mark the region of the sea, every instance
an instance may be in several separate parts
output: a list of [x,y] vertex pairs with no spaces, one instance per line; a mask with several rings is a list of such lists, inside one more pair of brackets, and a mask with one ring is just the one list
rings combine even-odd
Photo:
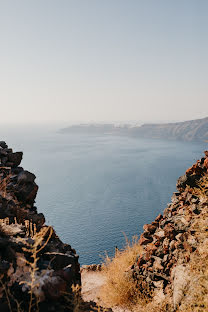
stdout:
[[79,256],[80,265],[104,262],[106,255],[112,257],[117,249],[123,249],[128,239],[131,243],[132,237],[141,235],[144,224],[152,222],[157,215],[163,212],[167,205],[171,200],[172,193],[176,190],[176,181],[195,161],[203,156],[203,151],[208,148],[207,143],[156,140],[136,138],[122,136],[87,134],[60,134],[57,127],[27,125],[23,126],[12,126],[0,125],[0,131],[1,135],[0,140],[5,140],[14,151],[24,151],[22,166],[36,175],[36,182],[39,186],[36,204],[38,211],[44,213],[48,225],[52,225],[59,236],[64,242],[71,245],[76,251]]

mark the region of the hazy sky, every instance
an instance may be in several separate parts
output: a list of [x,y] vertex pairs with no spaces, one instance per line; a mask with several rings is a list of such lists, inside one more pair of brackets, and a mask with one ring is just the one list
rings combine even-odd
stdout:
[[67,122],[86,121],[162,121],[185,120],[208,116],[208,0],[61,0],[0,0],[0,109],[1,121],[37,122],[63,121]]

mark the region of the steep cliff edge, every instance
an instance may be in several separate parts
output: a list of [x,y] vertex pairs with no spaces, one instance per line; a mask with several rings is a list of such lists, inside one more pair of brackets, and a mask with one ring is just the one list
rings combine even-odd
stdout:
[[[131,246],[128,245],[124,250],[117,251],[114,258],[107,261],[100,272],[93,274],[94,282],[97,274],[99,281],[100,292],[94,300],[107,307],[112,307],[113,311],[134,311],[145,312],[153,311],[168,312],[179,311],[185,312],[199,311],[203,312],[208,311],[208,151],[205,151],[205,157],[199,160],[180,177],[177,182],[177,187],[178,191],[173,194],[172,201],[167,207],[152,223],[143,225],[144,231],[141,235],[139,241],[137,241]],[[86,290],[83,294],[93,297],[93,292],[89,293]],[[86,286],[87,276],[87,271],[83,276],[86,280],[84,284]],[[94,289],[96,289],[95,282]]]
[[134,278],[137,282],[139,287],[144,293],[146,289],[153,290],[155,300],[165,302],[167,311],[206,311],[208,308],[208,220],[208,151],[206,151],[204,157],[186,171],[186,174],[178,179],[177,185],[178,192],[175,192],[172,197],[172,202],[168,205],[163,214],[158,216],[151,224],[144,225],[144,231],[140,238],[139,245],[144,246],[143,250],[132,267],[132,273]]
[[45,225],[45,219],[43,213],[37,213],[37,209],[34,205],[38,187],[35,181],[35,175],[25,170],[19,166],[23,156],[22,152],[14,152],[7,146],[5,142],[1,141],[0,144],[0,311],[73,311],[73,297],[71,285],[81,285],[80,272],[80,268],[76,251],[69,245],[63,243],[56,234],[53,228]]

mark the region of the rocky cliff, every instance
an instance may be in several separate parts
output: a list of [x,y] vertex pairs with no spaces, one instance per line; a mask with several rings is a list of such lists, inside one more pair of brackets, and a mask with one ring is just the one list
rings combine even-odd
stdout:
[[[177,187],[178,191],[173,194],[172,198],[172,202],[168,205],[163,214],[159,215],[151,224],[144,225],[144,231],[140,238],[139,242],[143,249],[131,269],[131,273],[135,281],[137,281],[138,288],[142,293],[146,292],[148,296],[152,296],[158,304],[158,311],[207,311],[208,307],[208,229],[208,151],[206,151],[205,156],[190,168],[186,172],[177,182]],[[163,302],[163,310],[159,310]]]
[[72,285],[81,285],[80,268],[76,251],[69,245],[63,243],[56,234],[53,228],[45,225],[45,219],[43,213],[38,213],[35,204],[35,198],[38,190],[38,186],[35,182],[35,175],[23,169],[20,165],[23,156],[22,152],[14,152],[9,148],[5,142],[1,141],[0,144],[0,311],[73,311],[73,302]]
[[208,140],[208,118],[202,118],[204,119],[199,119],[182,122],[173,123],[155,124],[145,124],[140,127],[131,129],[132,134],[140,136],[145,138],[168,139],[176,140],[193,141],[204,141]]

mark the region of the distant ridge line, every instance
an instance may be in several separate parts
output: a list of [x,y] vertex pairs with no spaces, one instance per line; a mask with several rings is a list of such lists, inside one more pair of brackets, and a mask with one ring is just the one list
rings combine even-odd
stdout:
[[208,117],[198,119],[180,122],[166,123],[158,123],[144,124],[140,126],[134,126],[130,124],[117,125],[109,123],[101,124],[94,123],[73,125],[62,129],[58,132],[63,133],[75,133],[98,134],[104,134],[123,135],[143,138],[160,139],[182,140],[185,141],[208,141]]

